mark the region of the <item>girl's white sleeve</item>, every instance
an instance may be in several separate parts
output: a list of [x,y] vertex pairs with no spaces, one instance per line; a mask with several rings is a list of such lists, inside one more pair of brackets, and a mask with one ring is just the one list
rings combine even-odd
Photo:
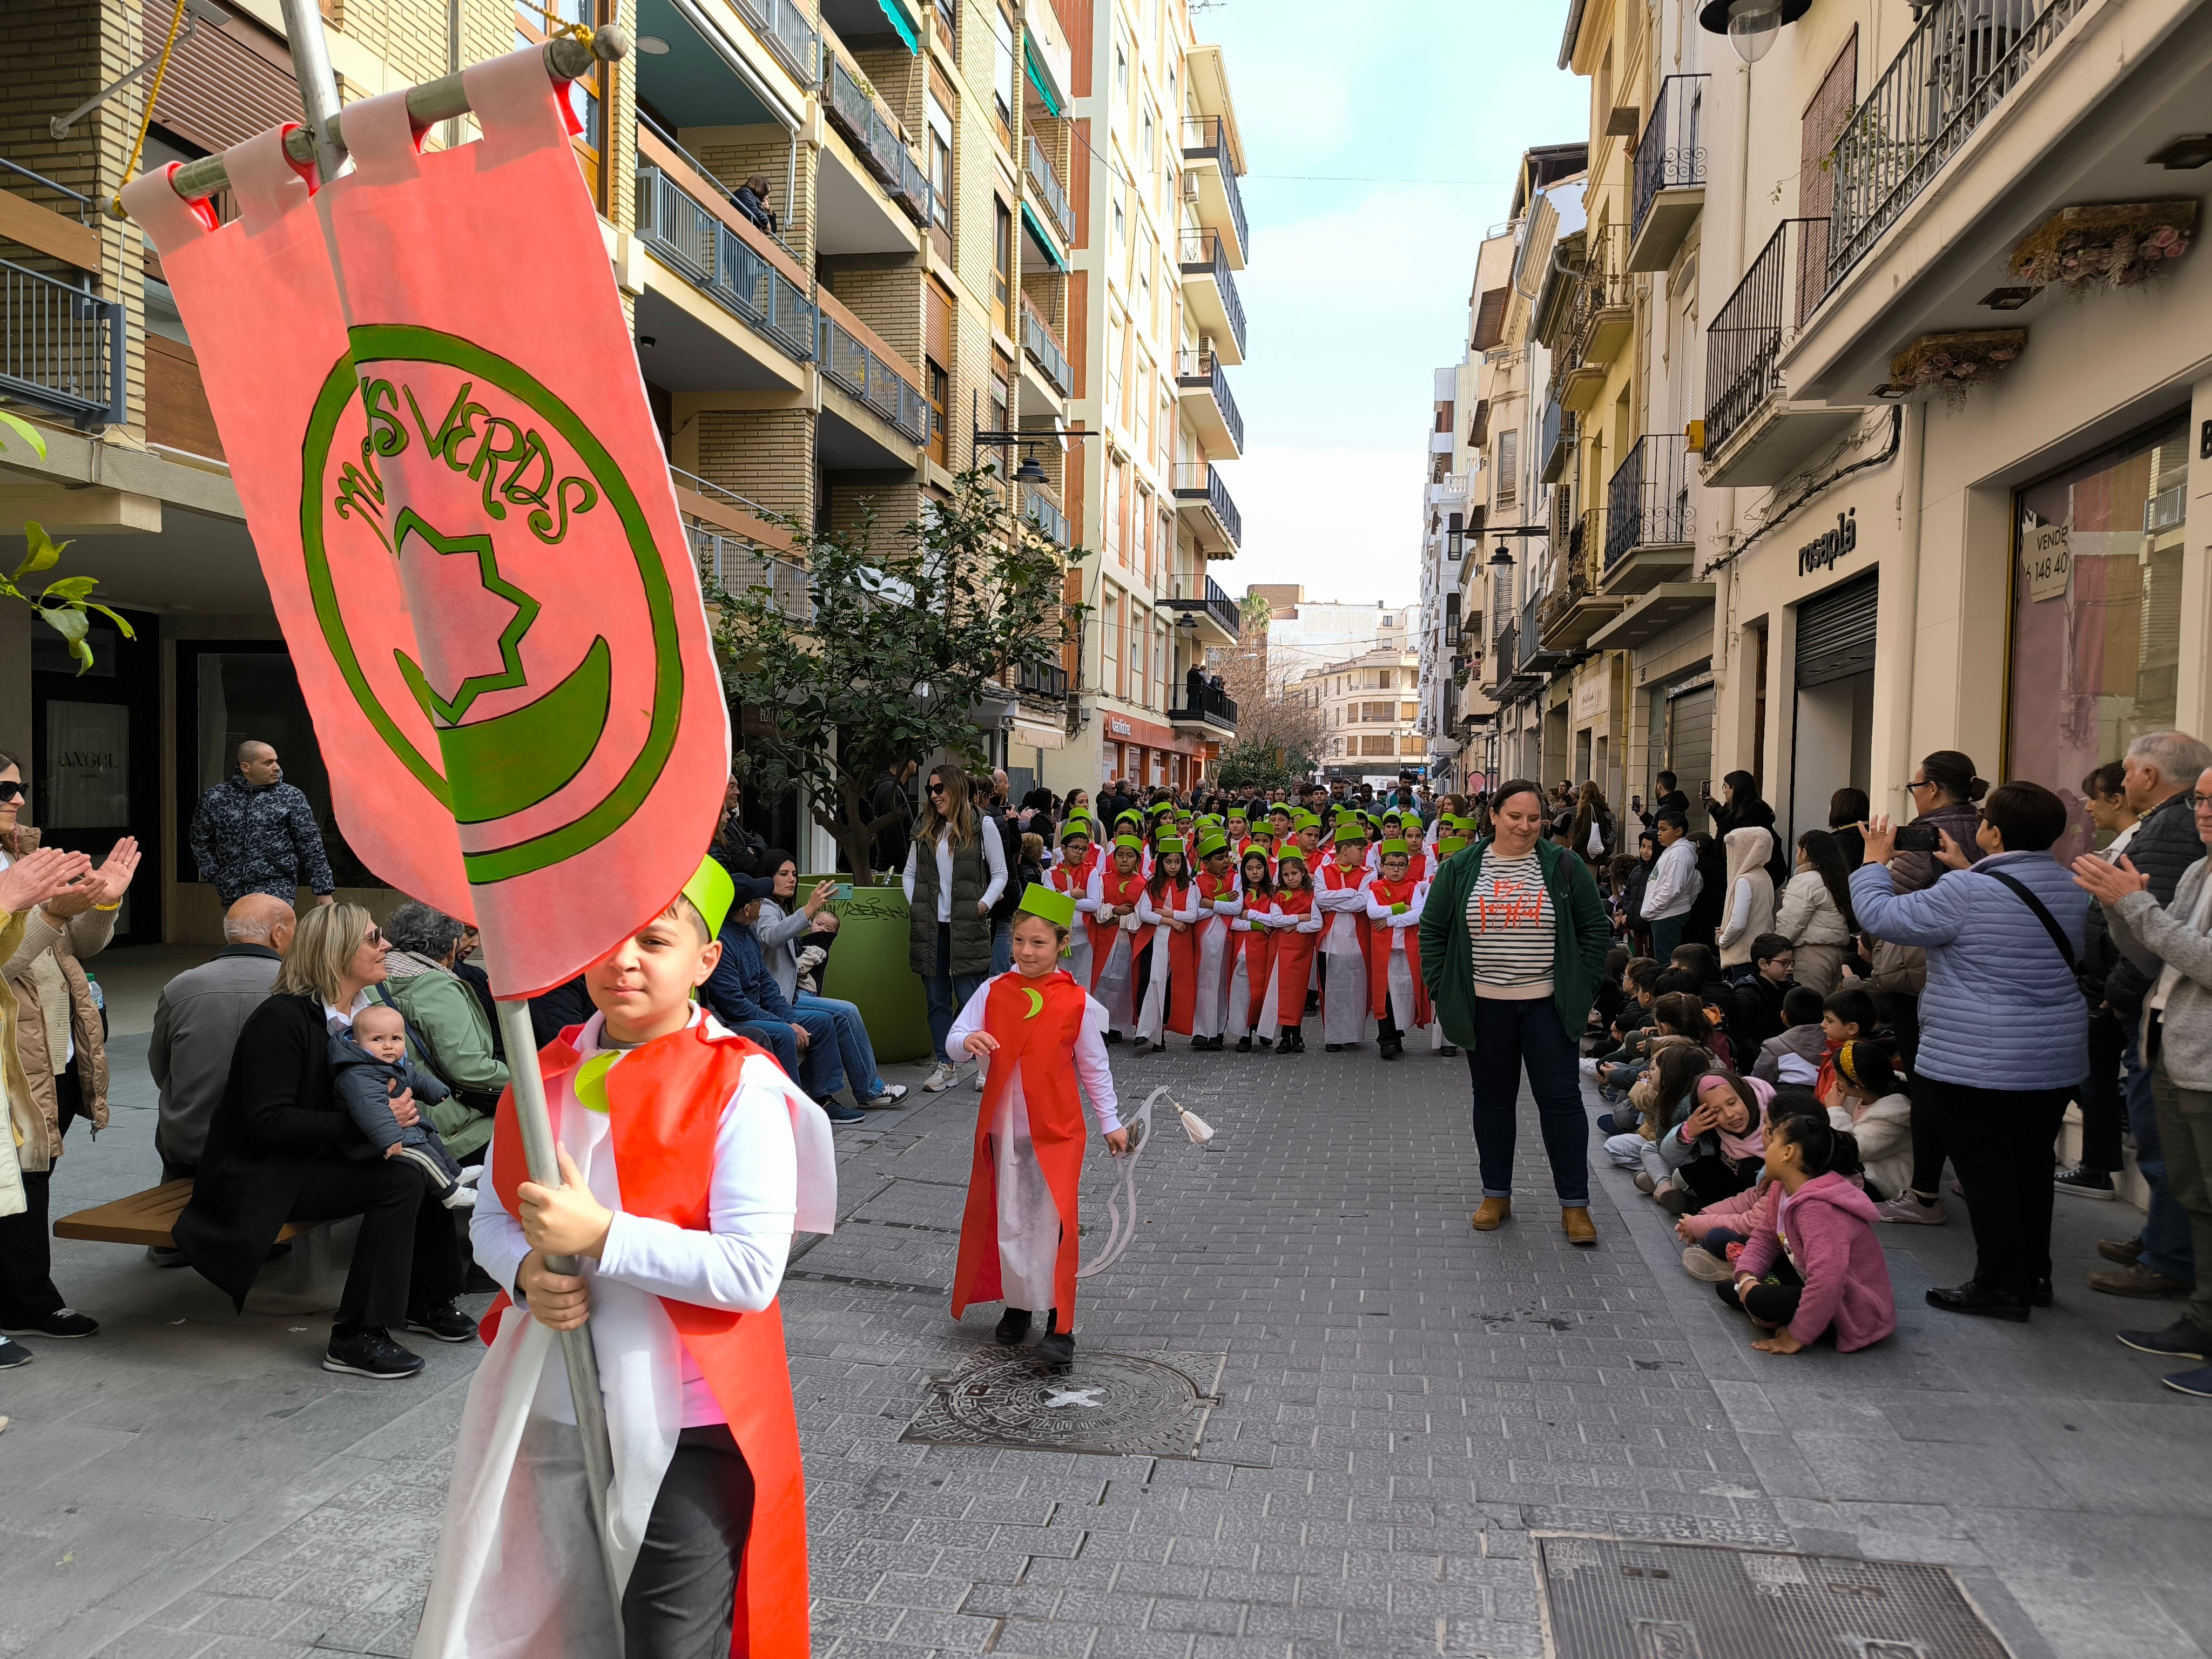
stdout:
[[1738,878],[1730,898],[1729,913],[1725,924],[1717,935],[1717,942],[1723,945],[1730,945],[1741,937],[1748,927],[1753,902],[1752,890],[1748,877]]
[[778,1292],[795,1224],[797,1200],[797,1152],[787,1097],[778,1089],[757,1083],[741,1085],[724,1108],[709,1188],[709,1228],[705,1231],[617,1212],[607,1235],[597,1273],[659,1296],[709,1307],[754,1313],[769,1308]]
[[470,1214],[469,1229],[472,1255],[485,1273],[513,1296],[518,1270],[529,1249],[520,1221],[505,1210],[495,1188],[493,1170],[495,1147],[486,1147],[477,1204]]
[[1078,902],[1078,909],[1095,914],[1103,903],[1103,884],[1104,866],[1103,863],[1094,867],[1087,879],[1084,895]]
[[918,855],[920,842],[911,841],[902,872],[902,886],[907,901],[910,906],[914,898],[915,885]]
[[1297,920],[1295,931],[1303,933],[1317,933],[1322,931],[1328,920],[1317,902],[1308,913]]
[[991,878],[979,899],[986,908],[994,904],[1005,890],[1007,880],[1007,864],[995,819],[985,816],[981,822],[982,847]]
[[994,976],[986,979],[957,1015],[945,1038],[945,1053],[957,1057],[964,1057],[964,1045],[968,1036],[983,1029],[987,1000],[991,986],[994,981]]
[[1073,1063],[1082,1091],[1090,1102],[1102,1133],[1111,1133],[1121,1127],[1118,1114],[1118,1103],[1103,1036],[1109,1023],[1108,1012],[1096,999],[1089,999],[1075,1044]]
[[1155,908],[1150,890],[1146,888],[1139,892],[1137,899],[1135,915],[1139,925],[1147,927],[1162,925],[1167,918]]
[[1188,909],[1177,909],[1174,914],[1178,920],[1194,923],[1206,912],[1207,906],[1194,880],[1188,890]]

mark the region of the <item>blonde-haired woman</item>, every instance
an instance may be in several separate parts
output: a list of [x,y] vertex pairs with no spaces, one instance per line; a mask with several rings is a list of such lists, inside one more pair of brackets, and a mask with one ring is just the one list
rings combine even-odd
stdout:
[[[416,1376],[423,1362],[392,1338],[395,1327],[455,1343],[474,1336],[475,1322],[453,1307],[465,1270],[449,1215],[427,1196],[427,1183],[410,1162],[375,1157],[336,1098],[330,1048],[386,977],[386,944],[366,908],[343,902],[311,908],[301,919],[270,995],[248,1018],[239,1036],[226,1092],[213,1114],[192,1198],[174,1224],[175,1243],[191,1265],[240,1306],[283,1224],[360,1217],[362,1222],[322,1368],[382,1380]],[[410,1093],[392,1102],[403,1127],[420,1115]]]
[[1007,882],[1007,866],[996,822],[975,810],[968,775],[957,764],[947,763],[929,769],[923,811],[915,828],[902,875],[910,921],[910,966],[924,981],[936,1067],[923,1086],[927,1092],[941,1092],[954,1083],[957,1073],[945,1045],[954,1018],[992,971],[992,909]]

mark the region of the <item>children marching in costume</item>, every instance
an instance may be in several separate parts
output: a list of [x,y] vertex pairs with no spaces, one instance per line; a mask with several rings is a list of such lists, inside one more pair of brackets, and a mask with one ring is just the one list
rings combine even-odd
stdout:
[[1380,843],[1379,872],[1366,887],[1366,910],[1373,942],[1370,962],[1370,1011],[1377,1022],[1381,1057],[1387,1061],[1401,1057],[1406,1031],[1428,1028],[1432,1048],[1443,1047],[1441,1029],[1435,1020],[1419,963],[1418,928],[1429,884],[1411,874],[1412,853],[1405,841],[1394,839]]
[[[732,879],[709,860],[672,903],[584,976],[598,1013],[545,1046],[540,1057],[564,1185],[549,1188],[528,1179],[513,1097],[501,1099],[470,1228],[476,1261],[507,1291],[483,1322],[489,1349],[472,1379],[454,1459],[444,1533],[414,1652],[422,1659],[529,1654],[536,1659],[596,1659],[619,1648],[630,1659],[742,1652],[756,1659],[804,1659],[809,1644],[804,1481],[777,1293],[793,1230],[828,1232],[836,1218],[834,1155],[827,1118],[762,1048],[727,1030],[690,1000],[720,959],[716,937],[734,895]],[[606,1540],[597,1539],[566,1372],[554,1336],[588,1318],[617,1471]],[[547,1255],[580,1257],[574,1276],[550,1272]],[[603,1546],[620,1589],[611,1594]]]
[[[1062,829],[1060,839],[1060,856],[1048,872],[1048,880],[1054,890],[1068,895],[1077,911],[1088,915],[1094,907],[1089,894],[1092,874],[1098,863],[1098,851],[1091,843],[1088,817],[1072,817]],[[1085,924],[1073,927],[1068,969],[1079,985],[1087,988],[1091,984],[1091,928]]]
[[1152,930],[1139,922],[1139,908],[1146,882],[1139,866],[1146,851],[1143,842],[1133,833],[1115,838],[1112,858],[1094,868],[1087,896],[1085,920],[1091,950],[1090,990],[1108,1012],[1107,1042],[1120,1042],[1125,1030],[1134,1028],[1142,986],[1136,971],[1138,961],[1151,941]]
[[1276,1025],[1271,1018],[1273,1005],[1268,1000],[1273,948],[1273,886],[1271,861],[1262,847],[1256,844],[1243,855],[1237,878],[1235,910],[1230,913],[1228,949],[1231,961],[1226,1011],[1226,1030],[1236,1036],[1238,1053],[1252,1052],[1256,1030],[1259,1047],[1272,1049]]
[[1303,1028],[1308,988],[1316,964],[1316,945],[1326,916],[1317,908],[1304,850],[1294,846],[1285,849],[1278,864],[1273,904],[1267,920],[1271,941],[1268,977],[1260,1027],[1280,1031],[1277,1054],[1298,1054],[1305,1051]]
[[1198,989],[1196,925],[1206,910],[1190,874],[1184,842],[1172,836],[1158,841],[1154,867],[1139,901],[1139,921],[1152,928],[1150,961],[1139,964],[1144,970],[1146,988],[1138,1024],[1139,1053],[1148,1040],[1154,1052],[1163,1051],[1167,1033],[1193,1036]]
[[1338,820],[1333,847],[1334,857],[1324,866],[1316,886],[1315,902],[1327,918],[1319,945],[1322,961],[1322,1008],[1325,1049],[1329,1053],[1359,1045],[1365,1038],[1370,999],[1370,957],[1373,945],[1366,912],[1366,830],[1358,817],[1348,815]]
[[1194,884],[1201,907],[1198,927],[1195,973],[1196,992],[1193,1019],[1193,1046],[1221,1050],[1230,1017],[1228,1007],[1231,960],[1236,950],[1231,925],[1243,910],[1232,853],[1224,835],[1211,830],[1199,842],[1200,870]]
[[1057,965],[1074,916],[1073,902],[1065,895],[1036,885],[1025,892],[1011,930],[1015,969],[988,980],[958,1015],[947,1041],[951,1048],[989,1064],[951,1298],[956,1320],[975,1302],[1004,1302],[995,1339],[1009,1347],[1024,1340],[1037,1308],[1051,1310],[1040,1354],[1062,1367],[1073,1362],[1080,1175],[1087,1135],[1076,1085],[1088,1099],[1109,1151],[1118,1157],[1127,1150],[1105,1048],[1106,1011]]

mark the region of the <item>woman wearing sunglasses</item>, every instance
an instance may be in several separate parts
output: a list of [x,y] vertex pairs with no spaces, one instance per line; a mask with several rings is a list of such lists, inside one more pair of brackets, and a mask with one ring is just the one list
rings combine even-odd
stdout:
[[[324,1370],[382,1380],[416,1376],[424,1362],[394,1338],[398,1328],[453,1343],[471,1340],[476,1323],[453,1305],[463,1285],[464,1265],[450,1215],[429,1198],[425,1181],[405,1160],[356,1155],[367,1145],[337,1098],[328,1040],[371,1000],[370,989],[386,981],[388,945],[363,907],[343,902],[311,908],[301,918],[270,994],[242,1026],[226,1092],[213,1114],[193,1195],[173,1229],[176,1243],[191,1264],[240,1306],[284,1222],[316,1223],[360,1215],[362,1227],[323,1362]],[[410,1091],[391,1102],[402,1128],[421,1116]]]
[[120,841],[96,870],[84,854],[40,853],[40,832],[23,822],[29,805],[20,768],[12,757],[0,753],[0,872],[10,869],[17,860],[68,860],[68,884],[23,913],[16,943],[0,962],[0,975],[15,1010],[4,1091],[25,1188],[22,1211],[0,1218],[0,1331],[37,1338],[76,1339],[96,1334],[97,1322],[66,1306],[52,1278],[46,1188],[69,1125],[82,1116],[97,1131],[107,1122],[107,1075],[102,1016],[82,963],[106,947],[138,859],[135,840]]
[[1009,880],[1006,859],[995,820],[975,808],[969,775],[959,765],[946,762],[927,773],[924,809],[915,828],[902,878],[910,919],[910,966],[925,982],[927,1016],[937,1065],[922,1089],[934,1094],[952,1086],[957,1070],[946,1048],[947,1038],[956,1016],[991,973],[994,939],[991,911]]

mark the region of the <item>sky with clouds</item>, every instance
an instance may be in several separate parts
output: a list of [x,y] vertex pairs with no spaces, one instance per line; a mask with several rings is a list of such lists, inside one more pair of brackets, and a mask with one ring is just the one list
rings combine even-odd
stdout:
[[1303,583],[1314,599],[1407,604],[1418,599],[1420,496],[1434,369],[1462,354],[1474,256],[1486,229],[1507,217],[1516,160],[1526,147],[1586,136],[1588,83],[1555,68],[1567,0],[1218,0],[1193,19],[1198,38],[1222,42],[1249,173],[1240,184],[1254,239],[1249,262],[1236,279],[1248,316],[1248,363],[1228,373],[1249,433],[1244,458],[1223,471],[1244,524],[1239,557],[1215,575],[1235,593],[1254,582]]

